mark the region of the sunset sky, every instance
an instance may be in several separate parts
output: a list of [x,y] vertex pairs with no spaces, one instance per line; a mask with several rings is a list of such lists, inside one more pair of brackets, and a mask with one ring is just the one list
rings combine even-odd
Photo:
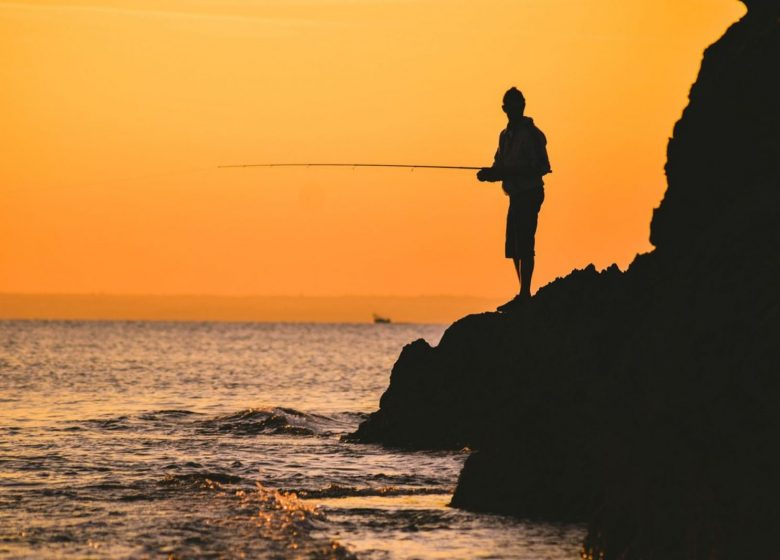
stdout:
[[0,1],[0,293],[284,295],[456,295],[510,297],[517,284],[502,248],[507,200],[497,184],[478,183],[471,172],[339,169],[216,169],[221,164],[285,161],[326,161],[490,165],[505,118],[500,109],[502,92],[514,84],[526,94],[527,113],[546,134],[553,173],[548,176],[537,241],[536,288],[587,263],[628,265],[636,253],[649,251],[649,221],[666,188],[663,172],[666,143],[699,67],[702,51],[745,12],[737,0],[83,0]]

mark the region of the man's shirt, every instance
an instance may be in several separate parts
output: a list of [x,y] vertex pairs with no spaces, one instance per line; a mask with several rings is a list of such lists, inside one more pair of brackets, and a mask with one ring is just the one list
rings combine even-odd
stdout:
[[532,118],[524,117],[520,122],[511,124],[500,133],[499,144],[495,157],[493,168],[507,168],[524,171],[521,176],[508,176],[502,182],[503,190],[509,195],[521,191],[543,188],[544,183],[542,176],[551,172],[549,161],[546,149],[546,139],[543,133],[534,124]]

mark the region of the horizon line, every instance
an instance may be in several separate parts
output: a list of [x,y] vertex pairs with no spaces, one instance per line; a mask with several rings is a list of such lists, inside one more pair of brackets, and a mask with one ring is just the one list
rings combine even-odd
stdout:
[[145,293],[123,292],[30,292],[0,291],[0,297],[10,296],[33,297],[82,297],[86,296],[95,297],[171,297],[175,298],[190,297],[237,299],[245,298],[312,299],[380,298],[387,299],[410,299],[433,298],[469,299],[494,299],[506,296],[498,295],[450,294],[452,293],[403,295],[393,294],[334,294],[330,295],[310,294],[228,294],[206,293]]
[[84,293],[59,294],[29,293],[0,293],[0,317],[4,320],[77,320],[227,322],[296,323],[370,323],[378,316],[391,319],[395,323],[423,323],[446,324],[468,315],[492,310],[504,298],[496,297],[434,295],[404,296],[363,296],[227,295],[106,294]]

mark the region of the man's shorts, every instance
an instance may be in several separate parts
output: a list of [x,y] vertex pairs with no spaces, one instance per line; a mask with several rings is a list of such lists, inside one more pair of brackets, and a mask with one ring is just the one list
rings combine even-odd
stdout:
[[521,259],[535,256],[535,236],[539,212],[544,199],[544,188],[516,192],[510,195],[510,203],[507,218],[505,249],[505,258]]

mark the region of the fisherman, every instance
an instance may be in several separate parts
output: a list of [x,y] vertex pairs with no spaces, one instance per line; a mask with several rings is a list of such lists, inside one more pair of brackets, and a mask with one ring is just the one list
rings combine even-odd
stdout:
[[509,200],[506,230],[505,257],[512,259],[521,290],[512,300],[498,307],[498,311],[508,311],[531,298],[531,283],[535,261],[535,236],[539,211],[544,199],[543,176],[551,172],[546,146],[546,137],[534,124],[531,118],[524,116],[526,101],[520,90],[512,86],[504,95],[502,108],[508,118],[508,126],[501,132],[493,166],[478,170],[477,179],[484,182],[502,182],[502,187]]

